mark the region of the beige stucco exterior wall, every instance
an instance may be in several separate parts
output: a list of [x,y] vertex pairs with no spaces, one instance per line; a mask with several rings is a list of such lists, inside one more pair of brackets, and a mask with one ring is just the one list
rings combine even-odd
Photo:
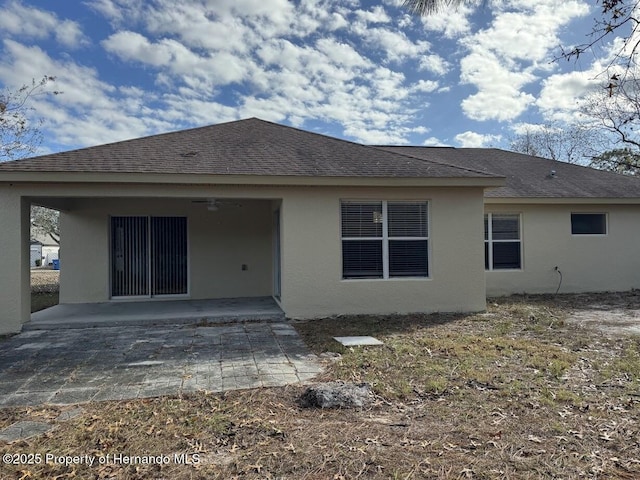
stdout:
[[[234,204],[224,205],[217,211],[208,211],[205,204],[193,202],[189,199],[109,199],[101,198],[75,202],[76,206],[61,214],[61,284],[60,303],[108,302],[110,296],[109,229],[110,216],[148,215],[155,216],[186,216],[188,225],[189,275],[189,298],[196,299],[271,295],[271,210],[269,201],[243,200],[240,207]],[[248,267],[242,271],[242,264]]]
[[[482,189],[439,188],[423,189],[337,189],[294,190],[287,193],[282,204],[282,267],[282,298],[284,311],[291,317],[304,318],[336,314],[361,313],[395,313],[449,311],[477,311],[485,309],[485,285],[482,242]],[[430,213],[430,279],[342,280],[340,225],[340,199],[405,200],[428,200]]]
[[[485,306],[481,235],[482,189],[455,188],[409,189],[291,188],[282,189],[266,188],[250,191],[268,198],[280,196],[281,200],[242,200],[243,208],[224,207],[218,212],[208,212],[203,204],[192,204],[191,200],[111,199],[83,200],[62,216],[61,301],[66,303],[107,301],[109,297],[108,215],[187,215],[189,224],[190,274],[190,298],[218,298],[244,296],[265,296],[273,294],[273,209],[281,201],[282,307],[290,317],[303,318],[345,313],[379,313],[482,310]],[[431,279],[341,280],[340,202],[342,198],[421,200],[430,200],[431,247]],[[237,188],[234,194],[241,197],[251,192]],[[460,271],[466,272],[463,282],[455,273]],[[249,267],[247,271],[240,270],[243,263]],[[71,235],[65,231],[81,233]]]
[[[8,268],[0,270],[0,304],[9,314],[0,323],[0,331],[18,331],[21,323],[29,318],[29,285],[28,210],[24,198],[34,197],[37,203],[61,209],[61,303],[109,301],[109,215],[186,215],[188,219],[190,266],[190,298],[205,298],[272,295],[273,291],[273,211],[279,204],[281,213],[281,231],[282,308],[289,317],[306,318],[335,314],[431,312],[436,311],[476,311],[485,309],[485,279],[482,238],[483,191],[481,187],[316,187],[78,184],[24,184],[9,192],[0,188],[4,208],[0,214],[0,240],[5,250],[3,260]],[[428,200],[430,220],[430,279],[343,280],[341,262],[340,199],[403,200]],[[205,204],[194,204],[191,200],[211,197],[228,200],[239,199],[243,208],[224,207],[218,212],[208,212]],[[25,228],[16,228],[21,214]],[[21,288],[15,280],[17,271]]]
[[19,191],[11,186],[0,186],[0,246],[2,250],[2,264],[0,270],[0,334],[20,332],[23,323],[27,322],[30,317],[30,273],[29,202],[19,195]]
[[[555,269],[556,265],[563,276],[560,293],[568,293],[598,291],[622,291],[640,287],[640,251],[637,244],[640,239],[640,205],[552,205],[506,205],[486,204],[486,212],[505,212],[521,214],[523,269],[515,271],[487,271],[487,296],[498,296],[516,293],[554,293],[558,287],[560,278]],[[571,212],[608,213],[608,234],[603,236],[572,235],[570,218]]]

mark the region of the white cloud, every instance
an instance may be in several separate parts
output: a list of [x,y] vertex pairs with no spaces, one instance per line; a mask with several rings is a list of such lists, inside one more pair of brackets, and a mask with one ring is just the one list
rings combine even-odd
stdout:
[[425,92],[429,93],[438,90],[438,82],[434,81],[426,80],[420,80],[412,86],[410,90],[413,92]]
[[0,8],[0,30],[12,36],[40,39],[51,37],[55,38],[58,43],[70,48],[75,48],[89,43],[80,26],[77,22],[59,19],[57,15],[53,13],[24,5],[18,1],[13,1]]
[[436,147],[445,146],[449,146],[441,141],[441,140],[436,137],[430,137],[426,139],[422,142],[423,147],[424,146],[432,146]]
[[467,97],[462,103],[463,112],[470,118],[477,120],[494,120],[507,121],[516,118],[528,108],[535,100],[534,96],[523,89],[539,79],[539,72],[549,70],[549,62],[560,43],[558,36],[559,29],[573,20],[588,13],[588,7],[584,2],[576,0],[559,3],[554,0],[542,0],[535,3],[513,0],[504,5],[504,9],[497,12],[490,27],[466,38],[463,42],[469,52],[461,61],[461,81],[476,87],[478,92]]
[[121,8],[118,3],[112,0],[92,0],[86,2],[93,10],[101,14],[106,18],[113,22],[119,22],[123,20],[124,16]]
[[156,67],[167,67],[172,73],[182,76],[186,83],[193,86],[199,85],[203,88],[210,88],[216,85],[224,85],[234,82],[242,81],[246,74],[246,68],[241,59],[227,52],[219,52],[215,55],[200,56],[177,41],[172,39],[163,39],[156,43],[151,43],[147,38],[136,32],[121,31],[104,40],[102,44],[107,51],[116,55],[123,60],[131,60]]
[[383,52],[387,60],[399,62],[409,58],[418,58],[430,50],[430,43],[421,40],[414,42],[409,39],[404,32],[400,32],[385,28],[360,28],[354,27],[354,30],[362,36],[367,43],[367,47],[377,49]]
[[439,76],[445,75],[449,70],[449,63],[443,58],[439,55],[435,54],[428,55],[424,55],[420,58],[419,63],[419,70],[425,70],[433,73]]
[[[421,58],[431,45],[423,41],[413,42],[392,26],[366,29],[346,41],[325,32],[312,42],[297,39],[319,28],[328,29],[355,24],[364,20],[378,24],[391,21],[381,6],[365,12],[338,7],[334,12],[325,1],[308,2],[291,15],[289,2],[273,1],[271,7],[262,11],[266,17],[275,12],[276,20],[252,21],[259,12],[250,11],[250,3],[223,2],[215,8],[215,16],[194,4],[176,6],[160,0],[149,6],[137,5],[146,15],[132,14],[147,27],[147,32],[120,30],[102,42],[105,49],[123,61],[145,64],[156,72],[156,86],[180,91],[180,97],[186,97],[192,121],[205,121],[208,109],[225,118],[256,116],[275,121],[288,121],[302,127],[308,118],[344,124],[344,134],[360,141],[384,140],[400,143],[416,130],[406,126],[412,119],[412,97],[431,93],[439,87],[436,81],[422,78],[409,83],[400,69],[380,65],[361,49],[356,48],[358,35],[370,49],[372,44],[391,60],[398,61],[408,58]],[[221,106],[217,101],[221,86],[248,85],[249,92],[237,98],[233,106]],[[435,55],[429,55],[430,69],[441,73],[446,62]],[[112,4],[95,6],[116,17]],[[171,106],[185,112],[176,96],[171,95]],[[206,39],[193,33],[208,29],[213,33]],[[324,26],[318,21],[323,18],[331,20],[334,26]],[[268,36],[288,22],[286,29],[274,36]],[[225,29],[215,30],[223,20],[227,23]],[[422,107],[429,102],[420,100]]]
[[481,148],[486,147],[501,140],[501,135],[485,134],[481,134],[476,132],[468,131],[455,135],[455,139],[461,147],[466,148]]
[[533,133],[543,131],[548,127],[542,124],[536,124],[524,122],[519,122],[510,126],[510,130],[511,130],[517,135],[522,135],[528,133]]
[[[94,15],[101,18],[110,32],[103,36],[91,64],[65,55],[27,47],[28,41],[4,45],[5,65],[0,67],[0,82],[42,76],[36,71],[57,75],[64,94],[60,98],[43,100],[37,107],[48,120],[59,141],[75,146],[134,137],[184,127],[254,116],[304,127],[311,122],[341,127],[343,136],[366,143],[406,143],[409,138],[423,137],[427,130],[416,126],[416,112],[428,107],[433,96],[448,89],[443,78],[454,66],[432,50],[432,44],[415,33],[420,29],[420,21],[397,10],[398,0],[385,0],[384,5],[370,6],[356,0],[307,0],[298,3],[287,0],[194,0],[182,3],[171,0],[86,0]],[[57,31],[68,43],[73,36],[72,29]]]
[[367,23],[390,23],[391,19],[382,6],[378,5],[369,10],[370,11],[358,10],[355,12],[358,19]]
[[345,67],[365,67],[371,65],[371,61],[365,58],[351,46],[347,44],[338,42],[334,39],[322,38],[316,44],[317,49],[321,52],[326,55],[329,60],[338,65]]
[[413,133],[422,134],[425,130],[421,128],[413,128],[403,127],[388,129],[365,128],[355,125],[346,125],[345,134],[358,139],[364,144],[373,145],[404,145],[408,143],[406,136]]
[[[177,52],[177,42],[169,42],[163,41],[154,45],[145,37],[137,32],[125,31],[120,31],[110,36],[102,42],[103,47],[109,52],[119,56],[122,60],[134,60],[146,63],[150,65],[159,66],[167,65],[175,56]],[[182,47],[183,52],[187,50]]]
[[[118,89],[100,80],[95,69],[82,66],[70,61],[57,61],[49,57],[44,51],[37,47],[29,47],[11,40],[4,40],[5,61],[0,64],[0,81],[6,85],[20,85],[24,78],[40,78],[47,72],[56,72],[55,89],[64,92],[58,96],[40,95],[30,98],[30,104],[45,121],[44,128],[55,133],[57,142],[76,146],[86,146],[142,136],[157,131],[171,129],[172,124],[164,120],[164,114],[146,107],[141,103],[138,89]],[[153,95],[146,91],[145,101],[154,101]]]
[[494,55],[487,51],[476,50],[461,61],[461,82],[475,85],[479,89],[478,93],[471,95],[462,101],[462,109],[468,117],[479,121],[492,119],[503,120],[510,120],[521,114],[534,100],[533,95],[522,92],[522,87],[536,78],[530,72],[517,72],[505,67],[501,61]]
[[576,112],[579,109],[583,99],[589,94],[602,88],[602,82],[595,78],[595,70],[600,70],[598,66],[587,72],[572,72],[550,76],[542,82],[542,88],[536,104],[540,109],[546,120],[551,121],[568,121],[575,120]]
[[421,17],[422,24],[425,30],[431,32],[437,32],[448,38],[455,38],[470,33],[471,29],[471,25],[468,18],[473,11],[472,7],[466,5],[462,5],[455,12],[447,11],[439,12],[435,14]]

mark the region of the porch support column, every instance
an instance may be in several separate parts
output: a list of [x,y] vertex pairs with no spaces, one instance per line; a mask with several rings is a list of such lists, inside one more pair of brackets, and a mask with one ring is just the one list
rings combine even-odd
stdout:
[[0,189],[0,334],[16,333],[21,331],[22,324],[30,320],[31,299],[30,290],[30,201],[21,196],[15,187],[2,185]]

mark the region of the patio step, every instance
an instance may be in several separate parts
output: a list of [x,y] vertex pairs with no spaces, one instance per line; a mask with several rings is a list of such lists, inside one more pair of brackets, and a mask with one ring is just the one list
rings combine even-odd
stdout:
[[77,329],[102,327],[147,326],[178,325],[186,325],[203,326],[219,324],[255,322],[272,323],[280,323],[286,321],[285,314],[277,315],[270,314],[268,315],[236,316],[229,315],[217,316],[209,316],[198,318],[173,318],[151,319],[104,319],[96,320],[86,319],[82,320],[60,321],[29,322],[24,324],[22,331],[37,330],[64,329]]
[[258,298],[202,300],[192,301],[140,302],[116,302],[93,304],[63,304],[32,314],[31,321],[23,325],[23,330],[73,329],[101,327],[143,326],[166,325],[200,325],[251,322],[285,322],[285,315],[273,299],[265,297]]

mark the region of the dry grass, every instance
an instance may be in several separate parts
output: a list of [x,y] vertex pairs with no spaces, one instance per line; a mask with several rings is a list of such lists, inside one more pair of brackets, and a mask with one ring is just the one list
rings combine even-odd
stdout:
[[59,270],[41,269],[33,269],[31,272],[31,313],[59,304]]
[[[51,465],[0,466],[1,478],[189,479],[228,478],[282,479],[421,478],[464,479],[519,479],[558,478],[623,479],[640,478],[640,338],[611,338],[564,323],[564,313],[575,300],[566,297],[554,302],[544,297],[520,298],[493,301],[487,314],[389,317],[347,317],[295,324],[315,352],[340,352],[340,360],[329,363],[321,378],[371,382],[378,397],[372,407],[361,410],[304,410],[295,401],[304,389],[299,386],[208,395],[204,393],[186,397],[89,404],[81,416],[66,422],[57,422],[54,430],[40,437],[0,446],[0,452],[69,455],[170,455],[168,465],[79,465],[67,467]],[[36,409],[0,409],[0,428],[22,419],[54,419],[64,408],[45,407]],[[373,334],[385,342],[383,347],[345,349],[331,339],[335,335]],[[173,461],[173,453],[198,454],[200,462],[184,465]]]

